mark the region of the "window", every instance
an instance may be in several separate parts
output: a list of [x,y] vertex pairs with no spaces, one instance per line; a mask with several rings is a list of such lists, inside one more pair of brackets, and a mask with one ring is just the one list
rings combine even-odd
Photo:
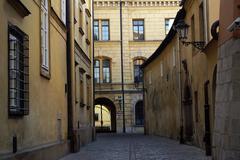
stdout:
[[135,125],[142,126],[144,125],[144,114],[143,101],[138,101],[135,106]]
[[142,59],[138,59],[134,61],[134,83],[144,82],[143,81],[143,72],[141,68],[141,66],[144,62],[144,60]]
[[144,20],[133,20],[133,39],[136,40],[144,40]]
[[109,30],[109,20],[103,20],[101,21],[102,27],[102,40],[105,40],[106,41],[110,39]]
[[94,63],[94,75],[95,83],[100,83],[100,61],[99,60],[95,60]]
[[49,28],[48,30],[49,26],[48,9],[48,0],[42,0],[41,3],[41,66],[45,71],[49,71]]
[[9,115],[12,116],[19,116],[28,115],[29,113],[29,65],[28,40],[28,36],[15,26],[9,25],[9,33],[8,37],[9,37],[8,41],[9,45],[8,58],[9,62],[8,71],[9,78],[8,76],[9,82],[8,90],[9,92]]
[[110,83],[110,60],[103,60],[103,83]]
[[64,24],[66,24],[66,0],[61,0],[61,18]]
[[99,40],[99,21],[98,20],[94,20],[94,40]]
[[172,18],[168,18],[170,19],[165,19],[165,30],[166,36],[168,34],[174,22],[174,19]]

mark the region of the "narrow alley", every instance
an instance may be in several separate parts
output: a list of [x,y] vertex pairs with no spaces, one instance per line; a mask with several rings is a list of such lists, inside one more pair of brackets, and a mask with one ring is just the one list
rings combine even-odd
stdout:
[[154,136],[147,136],[139,134],[99,134],[95,142],[91,143],[84,147],[77,153],[71,154],[61,159],[62,160],[206,160],[209,158],[204,155],[204,151],[198,148],[192,146],[186,145],[180,145],[179,142],[170,139]]

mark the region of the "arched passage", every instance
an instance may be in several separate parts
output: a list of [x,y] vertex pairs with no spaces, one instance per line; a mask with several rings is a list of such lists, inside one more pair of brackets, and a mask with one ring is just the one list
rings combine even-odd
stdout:
[[96,131],[99,132],[116,132],[116,108],[113,102],[107,98],[97,98],[95,101],[95,123]]

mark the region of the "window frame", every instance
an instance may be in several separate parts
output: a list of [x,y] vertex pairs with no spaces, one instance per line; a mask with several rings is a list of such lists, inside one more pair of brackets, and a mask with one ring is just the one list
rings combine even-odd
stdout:
[[[102,72],[102,82],[106,84],[109,83],[111,83],[111,60],[107,58],[103,59],[102,60],[102,70],[101,68]],[[108,68],[109,70],[108,74],[109,72],[109,77],[108,75],[109,79],[109,82],[105,81],[104,76],[104,68]],[[104,61],[108,61],[109,62],[109,66],[107,67],[104,66]]]
[[[17,117],[22,116],[29,115],[29,38],[27,34],[26,34],[16,26],[9,24],[8,27],[8,113],[9,117]],[[14,58],[10,55],[14,52],[16,52],[16,46],[18,45],[22,48],[18,48],[18,49],[22,49],[18,54],[14,54]],[[14,48],[11,48],[11,44],[14,40]],[[11,39],[11,35],[16,38],[14,39],[15,40]],[[15,105],[13,107],[12,105],[13,101]],[[16,106],[18,102],[19,106]],[[14,75],[13,73],[15,73],[15,77]],[[18,44],[21,43],[23,44]],[[16,77],[19,76],[21,77]],[[15,92],[14,94],[12,93]]]
[[[41,53],[40,61],[41,75],[49,79],[50,79],[50,44],[50,40],[49,23],[49,4],[48,0],[41,0],[41,16],[40,21],[41,27],[40,31],[41,35],[40,39]],[[43,19],[42,14],[44,14],[44,21]],[[42,35],[44,31],[44,37]],[[45,40],[43,43],[43,37]],[[43,24],[43,22],[47,23],[45,24]],[[43,5],[46,4],[45,6]],[[44,43],[44,45],[42,44]],[[44,62],[43,60],[44,58]]]
[[[135,58],[133,61],[133,71],[134,79],[134,83],[143,83],[143,69],[142,71],[141,66],[145,61],[145,59],[143,58]],[[137,75],[138,80],[136,80],[135,68],[136,66],[140,67],[138,69],[138,77]],[[142,63],[137,64],[138,62],[136,61],[142,61]]]
[[[66,26],[66,0],[61,0],[61,19]],[[74,15],[75,15],[75,11],[74,10]],[[74,8],[75,8],[75,7],[74,6]],[[75,17],[75,16],[74,16],[74,17]]]
[[[101,78],[100,77],[101,67],[100,60],[99,59],[95,59],[94,62],[94,82],[98,84],[100,83]],[[96,81],[96,79],[95,75],[96,77],[95,72],[96,74],[95,70],[96,68],[99,69],[98,74],[98,79],[97,77],[98,81]],[[96,67],[95,62],[98,61],[99,62],[99,66]]]
[[[104,41],[110,41],[110,20],[108,19],[102,19],[101,22],[101,40]],[[108,26],[108,31],[107,29],[108,33],[108,39],[107,40],[102,38],[104,37],[103,34],[103,21],[107,21],[108,23],[108,25],[104,25],[104,26]]]
[[[98,19],[95,19],[94,22],[94,26],[93,30],[94,34],[93,32],[94,36],[94,41],[99,41],[100,39],[100,26],[99,28],[100,24],[99,26],[100,23]],[[97,35],[97,39],[95,39],[95,27],[97,26]],[[97,22],[97,25],[96,25],[95,26],[95,22]]]
[[[133,40],[136,41],[145,41],[145,20],[143,19],[132,19],[132,23],[133,35]],[[137,26],[138,28],[138,34],[137,32],[138,36],[138,39],[135,39],[134,36],[134,27]],[[143,27],[143,39],[140,39],[139,28],[141,26]],[[143,23],[143,25],[135,25],[134,22],[135,21],[142,21]]]

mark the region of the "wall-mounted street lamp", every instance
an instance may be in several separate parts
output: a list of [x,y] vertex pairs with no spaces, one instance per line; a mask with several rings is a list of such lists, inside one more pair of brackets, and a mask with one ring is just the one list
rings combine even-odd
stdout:
[[202,50],[204,48],[205,44],[205,42],[203,41],[195,41],[189,42],[191,41],[186,41],[188,34],[189,25],[185,23],[186,22],[182,19],[183,20],[179,20],[177,24],[174,27],[174,28],[177,32],[179,36],[179,38],[183,44],[185,46],[189,46],[190,44],[194,46],[196,48],[200,50]]

